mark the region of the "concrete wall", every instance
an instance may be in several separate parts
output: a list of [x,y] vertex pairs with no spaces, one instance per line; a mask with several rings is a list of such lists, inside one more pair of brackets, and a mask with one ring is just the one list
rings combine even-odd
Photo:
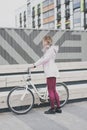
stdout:
[[87,61],[87,32],[85,31],[72,31],[54,30],[41,30],[23,29],[16,29],[4,28],[0,28],[0,65],[15,64],[22,64],[33,63],[33,62],[38,60],[43,54],[41,49],[42,47],[42,39],[45,35],[49,35],[52,36],[54,44],[57,45],[59,45],[59,51],[57,55],[56,61],[59,62],[65,62],[82,61]]

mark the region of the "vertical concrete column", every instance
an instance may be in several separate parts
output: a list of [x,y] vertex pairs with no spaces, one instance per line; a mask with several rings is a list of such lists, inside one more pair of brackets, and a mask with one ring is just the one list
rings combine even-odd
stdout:
[[62,0],[61,3],[61,29],[65,29],[65,0]]
[[57,3],[56,5],[56,0],[54,0],[54,14],[55,18],[54,23],[55,21],[54,25],[55,23],[55,29],[57,29],[57,6],[56,8]]
[[71,0],[70,3],[70,29],[73,29],[73,17],[74,19],[73,14],[73,1]]
[[81,12],[81,30],[84,30],[84,12]]
[[30,2],[28,3],[27,4],[27,12],[26,17],[27,15],[27,22],[26,20],[27,24],[27,27],[30,28],[32,27],[32,10],[31,5],[31,1],[27,0]]
[[42,10],[43,6],[42,2],[40,3],[41,7],[41,27],[39,28],[43,28],[43,8]]

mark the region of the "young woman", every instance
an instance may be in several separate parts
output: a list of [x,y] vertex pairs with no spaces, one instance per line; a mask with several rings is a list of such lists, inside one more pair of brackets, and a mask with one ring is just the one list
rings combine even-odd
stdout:
[[[37,62],[33,64],[31,68],[33,67],[34,68],[40,65],[43,65],[44,70],[47,82],[48,90],[48,92],[50,100],[50,104],[51,108],[43,113],[47,114],[54,114],[56,112],[60,113],[63,111],[60,109],[60,105],[59,96],[56,90],[56,79],[59,75],[58,69],[55,63],[55,60],[56,54],[58,51],[58,46],[56,46],[52,45],[52,38],[49,36],[45,36],[43,39],[43,50],[44,54]],[[55,109],[55,102],[57,106]]]

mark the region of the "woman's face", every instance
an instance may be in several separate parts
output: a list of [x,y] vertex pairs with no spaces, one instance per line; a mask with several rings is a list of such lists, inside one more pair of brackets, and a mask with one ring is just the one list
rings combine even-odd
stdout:
[[47,47],[48,46],[47,42],[43,40],[43,47]]

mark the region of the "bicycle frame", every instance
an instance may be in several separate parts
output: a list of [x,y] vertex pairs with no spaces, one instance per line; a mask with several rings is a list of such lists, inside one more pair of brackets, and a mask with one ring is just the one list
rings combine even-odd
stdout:
[[32,85],[32,86],[34,90],[38,96],[40,98],[44,100],[45,100],[47,99],[46,95],[47,97],[47,88],[44,94],[43,93],[43,97],[42,95],[36,88],[34,84],[33,85],[32,81],[29,81],[29,84]]
[[31,77],[31,72],[32,71],[28,70],[28,77],[26,81],[25,79],[26,86],[25,84],[25,88],[26,88],[24,93],[23,94],[21,98],[21,100],[23,100],[26,94],[27,90],[27,89],[31,89],[29,87],[29,85],[31,85],[34,91],[38,96],[39,98],[43,100],[47,100],[48,99],[47,90],[47,88],[43,95],[42,97],[42,95],[37,89],[33,83],[32,84]]

